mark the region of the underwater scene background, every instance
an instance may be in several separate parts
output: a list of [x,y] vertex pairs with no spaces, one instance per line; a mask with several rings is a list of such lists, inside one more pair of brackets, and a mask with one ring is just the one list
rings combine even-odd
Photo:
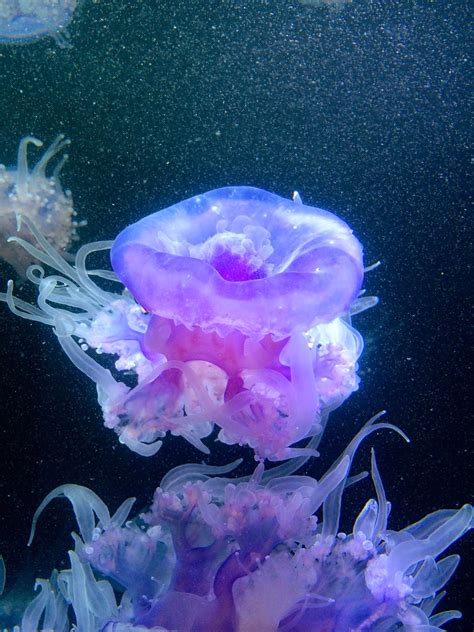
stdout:
[[[360,361],[360,388],[331,416],[323,441],[322,458],[309,461],[303,472],[319,478],[367,419],[382,409],[411,439],[409,446],[393,433],[375,434],[360,448],[355,470],[367,469],[373,445],[391,506],[390,528],[399,529],[438,508],[458,507],[472,500],[472,401],[470,397],[472,362],[468,331],[472,293],[472,216],[468,205],[471,180],[468,96],[470,2],[356,1],[334,6],[278,0],[227,0],[200,2],[83,0],[69,26],[68,47],[49,37],[27,45],[0,44],[0,163],[15,165],[19,140],[29,133],[49,144],[61,132],[72,140],[60,181],[71,191],[78,218],[88,223],[78,231],[81,243],[115,237],[125,226],[150,213],[207,190],[234,184],[250,184],[289,198],[297,189],[305,203],[332,211],[349,223],[364,247],[366,265],[381,260],[381,265],[366,277],[365,287],[380,298],[379,305],[355,318],[366,345]],[[202,454],[180,438],[168,439],[166,448],[148,460],[130,451],[103,427],[94,385],[64,357],[51,330],[14,317],[3,305],[0,311],[1,420],[0,429],[0,551],[7,565],[7,587],[0,609],[0,625],[11,626],[9,590],[16,604],[23,594],[31,599],[34,577],[48,577],[53,567],[65,567],[75,521],[67,503],[56,503],[42,516],[32,547],[26,548],[32,515],[45,495],[63,482],[89,486],[113,509],[128,496],[137,496],[136,510],[146,508],[161,477],[173,466],[202,460]],[[471,539],[468,535],[449,550],[462,554],[461,566],[449,584],[443,607],[463,610],[464,619],[448,624],[450,631],[473,628]],[[351,524],[371,491],[369,479],[347,491],[342,518]],[[208,463],[224,464],[244,454],[246,473],[254,462],[250,450],[216,444]],[[1,291],[16,273],[4,262],[0,262]],[[16,291],[26,299],[27,287]]]

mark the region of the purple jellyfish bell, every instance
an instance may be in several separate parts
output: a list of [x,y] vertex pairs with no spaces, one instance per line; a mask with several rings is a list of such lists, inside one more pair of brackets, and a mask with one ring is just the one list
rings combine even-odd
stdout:
[[362,247],[346,223],[329,212],[302,204],[299,199],[289,200],[259,189],[245,186],[221,188],[196,196],[151,215],[126,228],[115,240],[111,253],[112,265],[117,275],[142,307],[148,311],[189,327],[197,325],[206,331],[224,333],[235,329],[246,335],[261,337],[271,333],[276,340],[285,338],[295,331],[306,331],[320,323],[326,323],[347,312],[360,291],[363,277]]

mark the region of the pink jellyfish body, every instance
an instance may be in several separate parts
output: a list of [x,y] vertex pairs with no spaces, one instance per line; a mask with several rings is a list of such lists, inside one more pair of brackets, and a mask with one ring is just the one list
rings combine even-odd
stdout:
[[[112,279],[110,271],[86,270],[85,259],[92,251],[110,248],[109,241],[85,246],[77,252],[75,267],[69,266],[32,227],[43,250],[42,262],[60,272],[50,277],[41,271],[30,276],[39,288],[38,310],[14,299],[11,286],[3,297],[17,314],[52,325],[65,352],[76,365],[96,383],[106,426],[115,430],[123,443],[144,456],[156,453],[167,433],[182,437],[207,454],[210,449],[201,441],[219,427],[218,439],[225,443],[251,446],[257,459],[279,460],[314,454],[328,413],[342,403],[358,386],[357,361],[363,346],[362,337],[351,327],[349,314],[361,310],[367,299],[358,299],[363,277],[362,248],[347,224],[329,212],[302,204],[298,195],[294,201],[251,187],[228,187],[199,195],[145,218],[125,229],[112,244],[111,261],[116,275],[129,291],[118,293],[106,292],[92,281],[91,275]],[[113,373],[101,365],[101,359],[110,354],[117,356]],[[293,445],[307,438],[306,445]]]
[[259,458],[282,459],[302,452],[288,447],[295,442],[319,432],[321,411],[342,401],[356,386],[355,364],[362,345],[341,317],[348,313],[360,290],[363,276],[362,249],[347,225],[332,214],[252,187],[227,187],[196,196],[150,216],[125,229],[114,241],[110,257],[116,274],[150,317],[140,350],[150,362],[161,363],[159,375],[128,401],[128,407],[146,410],[147,424],[180,433],[191,425],[211,420],[221,427],[219,438],[226,443],[250,444]]

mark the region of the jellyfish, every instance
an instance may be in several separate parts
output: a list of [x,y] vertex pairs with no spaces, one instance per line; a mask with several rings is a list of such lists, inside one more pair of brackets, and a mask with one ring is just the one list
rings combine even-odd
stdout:
[[438,510],[397,532],[388,528],[390,509],[373,450],[370,464],[375,496],[366,502],[347,533],[341,530],[341,505],[344,489],[362,478],[349,475],[354,455],[360,444],[370,433],[388,428],[406,436],[397,427],[374,418],[369,421],[320,480],[304,475],[278,476],[259,465],[251,477],[232,479],[221,476],[231,471],[235,464],[218,468],[199,465],[180,465],[166,475],[156,491],[151,508],[133,520],[128,518],[135,499],[126,499],[112,516],[103,501],[89,489],[76,485],[62,485],[47,495],[34,516],[32,536],[41,513],[54,498],[67,497],[72,503],[81,535],[74,535],[75,548],[69,552],[71,569],[54,572],[50,580],[38,580],[39,593],[25,612],[21,630],[39,629],[42,616],[44,629],[67,630],[74,618],[78,629],[90,632],[200,631],[227,632],[338,632],[372,630],[419,632],[442,630],[446,622],[462,615],[457,611],[435,612],[444,593],[440,592],[459,564],[459,555],[442,556],[447,548],[470,529],[474,512],[468,504],[457,510]]
[[[31,170],[28,165],[27,151],[30,144],[40,147],[44,144],[34,137],[28,136],[21,140],[18,151],[18,162],[16,167],[8,167],[0,164],[0,257],[14,267],[21,276],[25,276],[28,266],[36,260],[26,251],[8,242],[8,238],[17,232],[17,214],[30,219],[58,252],[64,253],[76,236],[76,229],[79,224],[74,219],[74,212],[71,192],[62,188],[59,178],[60,172],[68,155],[63,155],[49,177],[46,172],[51,161],[67,147],[70,141],[59,135]],[[17,233],[22,239],[36,241],[26,227]]]
[[72,19],[75,10],[78,4],[78,0],[3,0],[0,4],[0,43],[29,43],[48,35],[53,37],[61,46],[67,45],[68,34],[66,27]]
[[[298,195],[292,201],[253,187],[227,187],[199,195],[153,214],[126,228],[113,242],[98,242],[79,249],[74,267],[67,264],[28,219],[23,219],[39,242],[36,248],[18,236],[9,241],[59,273],[48,276],[40,265],[29,269],[29,279],[39,287],[38,308],[13,298],[12,283],[3,298],[15,313],[53,326],[61,346],[76,366],[96,382],[105,425],[115,430],[121,442],[142,455],[156,454],[166,433],[183,437],[206,454],[210,450],[201,439],[209,436],[217,425],[220,442],[250,446],[258,460],[278,460],[315,455],[314,441],[322,434],[328,412],[338,406],[358,387],[357,362],[363,347],[362,336],[350,325],[350,314],[371,305],[371,298],[359,297],[363,278],[362,248],[347,224],[328,211],[304,205]],[[86,269],[86,259],[93,251],[110,248],[113,271]],[[92,276],[122,283],[118,293],[103,290],[92,281]],[[112,354],[117,356],[114,374],[99,363],[102,357]]]
[[[350,474],[359,445],[378,430],[393,430],[409,441],[401,429],[375,416],[367,422],[320,479],[295,473],[307,458],[316,455],[328,414],[357,387],[357,363],[363,340],[350,324],[350,316],[372,305],[375,300],[360,294],[363,276],[362,249],[346,223],[329,213],[303,204],[297,194],[292,201],[252,187],[229,187],[199,195],[130,225],[112,242],[97,242],[80,248],[73,267],[55,250],[30,219],[19,215],[18,224],[30,230],[36,244],[17,236],[9,240],[39,261],[28,268],[28,279],[38,287],[38,307],[14,297],[12,281],[2,298],[17,315],[53,326],[61,346],[75,365],[96,382],[105,421],[131,449],[147,456],[158,451],[165,432],[182,436],[205,451],[203,439],[218,425],[221,442],[246,444],[254,449],[258,463],[250,476],[228,477],[242,460],[223,466],[183,464],[164,475],[150,508],[138,516],[131,515],[134,499],[126,499],[113,514],[91,489],[73,484],[61,485],[46,496],[33,517],[30,545],[41,514],[54,498],[69,498],[78,524],[68,569],[54,570],[49,579],[36,580],[37,594],[24,611],[21,631],[79,629],[84,632],[203,632],[313,632],[373,630],[419,632],[440,630],[447,621],[462,616],[457,610],[436,613],[445,585],[460,562],[457,555],[442,556],[452,543],[464,535],[474,523],[472,506],[439,510],[397,532],[389,528],[390,503],[387,498],[373,450],[370,467],[375,495],[366,502],[350,528],[343,531],[341,512],[345,489],[364,479],[367,473]],[[89,254],[110,249],[113,271],[86,267]],[[99,363],[103,355],[117,355],[114,372]],[[288,461],[269,468],[265,459]],[[118,292],[100,286],[118,283]],[[309,439],[305,447],[293,447],[301,439]]]

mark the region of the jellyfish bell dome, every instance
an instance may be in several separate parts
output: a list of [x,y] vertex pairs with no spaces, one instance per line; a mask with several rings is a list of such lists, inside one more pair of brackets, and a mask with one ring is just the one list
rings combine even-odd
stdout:
[[282,339],[297,331],[306,331],[321,323],[327,323],[347,312],[360,291],[363,277],[362,248],[347,224],[330,212],[303,204],[300,199],[290,200],[257,188],[237,186],[217,189],[188,199],[151,215],[126,228],[115,240],[111,252],[112,265],[118,277],[145,310],[191,328],[198,325],[202,330],[225,335],[235,329],[248,336],[262,337],[271,333],[275,339]]

